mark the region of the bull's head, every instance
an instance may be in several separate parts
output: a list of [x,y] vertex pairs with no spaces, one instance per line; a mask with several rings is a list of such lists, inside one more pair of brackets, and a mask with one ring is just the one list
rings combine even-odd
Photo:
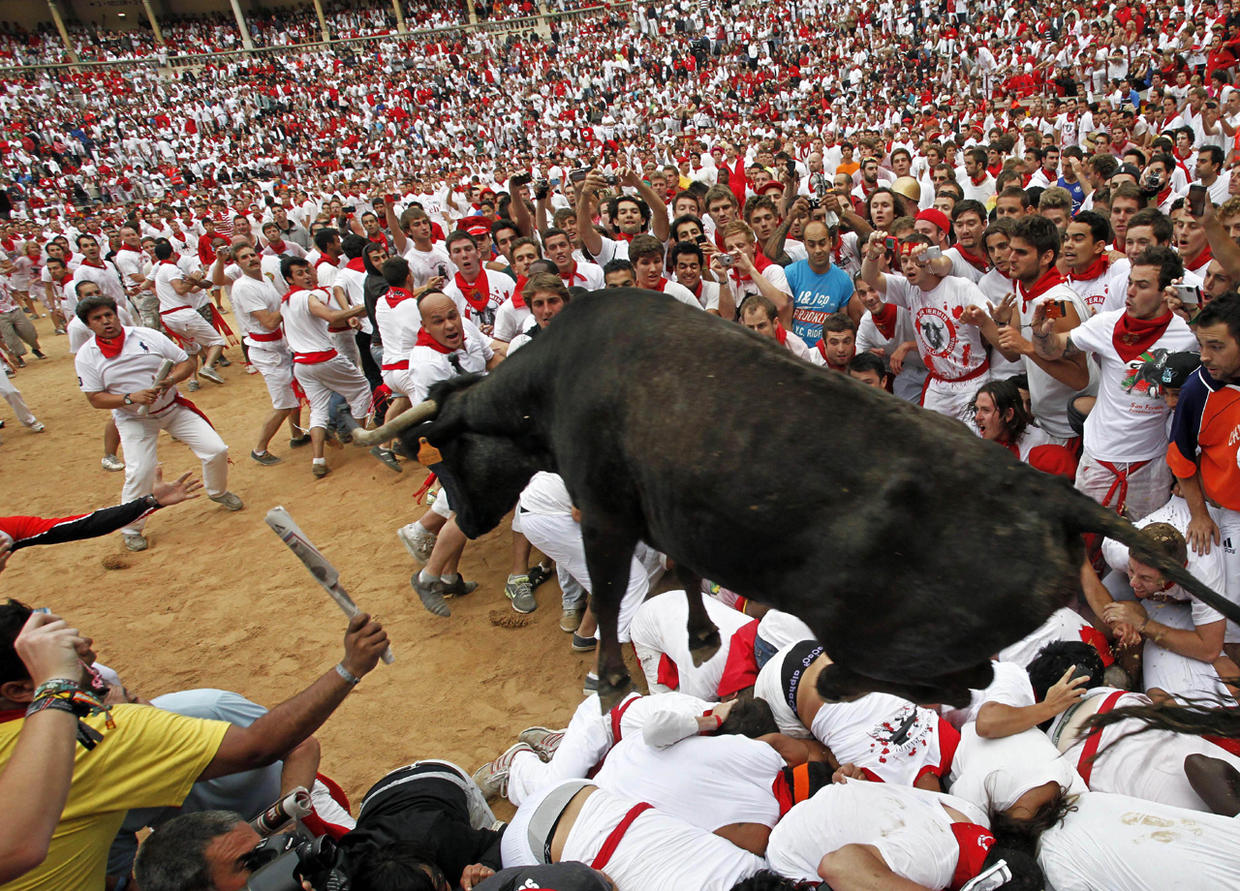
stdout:
[[552,461],[530,442],[501,434],[476,432],[468,427],[458,394],[470,381],[457,378],[447,387],[439,385],[432,389],[432,398],[412,407],[374,430],[354,432],[353,441],[360,446],[370,446],[398,436],[407,450],[439,477],[461,530],[470,538],[476,538],[496,527],[517,502],[521,492],[536,471],[550,468]]

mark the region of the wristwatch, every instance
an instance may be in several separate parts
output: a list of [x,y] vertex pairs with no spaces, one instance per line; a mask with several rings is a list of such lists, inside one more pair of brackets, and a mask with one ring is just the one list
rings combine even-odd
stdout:
[[124,396],[123,401],[125,405],[133,405],[134,403],[129,393],[125,393]]

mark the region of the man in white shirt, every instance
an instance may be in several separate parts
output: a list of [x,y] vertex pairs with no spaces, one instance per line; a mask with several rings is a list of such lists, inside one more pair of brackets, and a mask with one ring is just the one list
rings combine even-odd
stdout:
[[[149,328],[123,328],[116,314],[116,302],[107,297],[81,299],[76,314],[96,335],[79,350],[74,360],[81,388],[93,408],[111,409],[123,444],[126,461],[122,503],[151,494],[158,464],[156,452],[160,430],[165,430],[189,447],[201,461],[204,485],[210,499],[235,512],[243,508],[242,500],[227,489],[228,448],[203,413],[176,391],[176,384],[191,376],[196,362],[164,335]],[[144,551],[149,545],[142,533],[144,518],[120,530],[127,549]],[[169,373],[158,385],[154,383],[164,361],[175,363]]]
[[[155,246],[157,266],[154,272],[155,293],[159,303],[159,315],[167,329],[177,337],[190,355],[198,357],[206,347],[199,375],[217,384],[225,383],[214,366],[222,354],[225,343],[224,338],[193,308],[190,295],[196,291],[203,291],[206,285],[203,279],[187,277],[173,259],[173,248],[166,239],[161,239]],[[196,380],[189,385],[190,390],[196,389]]]

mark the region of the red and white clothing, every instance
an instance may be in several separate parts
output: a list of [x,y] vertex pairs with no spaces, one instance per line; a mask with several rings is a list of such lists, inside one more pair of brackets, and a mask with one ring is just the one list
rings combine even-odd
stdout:
[[[961,729],[961,739],[954,758],[949,787],[952,795],[967,800],[987,813],[1008,810],[1026,792],[1050,782],[1055,782],[1072,794],[1085,793],[1087,789],[1070,760],[1062,757],[1044,733],[1034,728],[1001,738],[983,738],[978,735],[975,723],[969,723]],[[1034,705],[1031,693],[1028,702],[1019,706]]]
[[495,312],[493,338],[503,342],[509,343],[529,326],[534,317],[520,292],[520,287],[523,283],[514,284],[512,293],[499,307]]
[[[927,888],[940,889],[958,886],[964,882],[956,881],[962,853],[962,841],[958,840],[959,826],[973,829],[971,844],[978,846],[978,828],[989,828],[986,814],[967,800],[911,787],[849,779],[820,790],[809,800],[796,804],[771,832],[766,856],[776,873],[795,880],[819,882],[818,865],[824,856],[851,844],[872,846],[895,874]],[[987,836],[986,847],[971,853],[975,876],[994,837]],[[969,818],[970,824],[957,824],[943,806],[950,807]]]
[[[1071,272],[1065,277],[1065,282],[1084,302],[1090,315],[1102,310],[1105,304],[1110,285],[1116,271],[1107,254],[1103,254],[1087,269],[1081,273]],[[1130,265],[1123,269],[1126,290],[1127,269]],[[1081,316],[1083,320],[1088,316]]]
[[[1127,288],[1131,266],[1131,261],[1125,257],[1114,262],[1110,268],[1110,278],[1108,282],[1103,304],[1100,311],[1124,310],[1126,305]],[[1182,283],[1200,288],[1204,283],[1203,276],[1186,269],[1182,278]]]
[[383,346],[383,359],[381,370],[384,383],[396,395],[404,394],[409,363],[408,357],[417,339],[421,324],[421,314],[413,294],[401,288],[389,288],[386,294],[378,298],[375,305],[375,317]]
[[[68,321],[66,328],[66,333],[68,337],[68,352],[75,356],[79,349],[96,335],[74,314],[66,314]],[[134,327],[137,323],[124,303],[117,305],[117,316],[123,327]]]
[[[1068,419],[1068,404],[1078,390],[1054,378],[1028,357],[1023,357],[1024,367],[1028,377],[1031,409],[1039,427],[1061,444],[1077,437]],[[1065,301],[1073,307],[1082,321],[1090,317],[1091,312],[1079,295],[1067,284],[1053,265],[1033,286],[1026,288],[1018,282],[1014,282],[1022,334],[1027,340],[1032,338],[1032,322],[1037,305],[1051,301]]]
[[1127,891],[1165,891],[1172,888],[1240,888],[1240,849],[1235,840],[1235,819],[1192,811],[1127,796],[1094,792],[1081,794],[1066,817],[1039,836],[1037,856],[1049,887],[1061,891],[1093,891],[1099,887],[1100,877],[1105,877],[1106,886]]
[[1077,474],[1076,487],[1103,504],[1141,517],[1164,504],[1171,484],[1170,471],[1165,461],[1168,409],[1159,382],[1142,377],[1142,369],[1160,348],[1169,352],[1197,350],[1196,338],[1185,321],[1173,313],[1151,321],[1134,320],[1124,310],[1098,313],[1070,332],[1071,342],[1079,349],[1094,355],[1100,367],[1098,398],[1084,425],[1084,450]]
[[779,344],[787,349],[797,358],[815,365],[822,366],[826,364],[825,355],[822,351],[824,344],[820,341],[817,349],[810,349],[803,339],[794,332],[784,328],[780,323],[776,321],[776,339]]
[[911,785],[924,773],[942,777],[949,770],[958,738],[957,732],[935,712],[890,694],[872,693],[850,702],[826,703],[820,705],[810,724],[812,735],[829,747],[840,763],[851,762],[862,768],[870,776],[891,784]]
[[[736,883],[766,868],[766,861],[722,838],[653,808],[641,810],[634,818],[629,815],[640,802],[599,788],[585,800],[571,827],[562,851],[561,861],[579,861],[605,872],[620,891],[682,891],[690,888],[702,891],[729,891]],[[504,865],[532,865],[544,861],[532,850],[528,833],[530,814],[557,787],[548,787],[542,796],[529,800],[511,823],[501,842]],[[631,820],[616,842],[617,829],[627,817]]]
[[1077,463],[1073,449],[1063,444],[1040,427],[1031,424],[1024,429],[1016,441],[998,443],[1013,453],[1018,459],[1043,472],[1074,479]]
[[948,257],[952,263],[952,276],[966,278],[977,285],[989,270],[989,264],[985,257],[971,252],[956,244],[943,252],[943,256]]
[[1110,665],[1113,661],[1109,644],[1104,635],[1078,613],[1068,607],[1060,607],[1038,628],[1025,637],[999,651],[997,657],[1001,663],[1015,663],[1023,668],[1028,666],[1038,655],[1044,647],[1054,642],[1066,641],[1087,643],[1094,647],[1105,665]]
[[592,263],[574,260],[569,270],[559,270],[559,275],[567,288],[580,287],[589,290],[598,290],[605,287],[605,279],[602,267]]
[[296,408],[300,403],[293,389],[292,355],[284,338],[281,324],[269,329],[260,323],[254,315],[254,311],[267,312],[279,312],[283,309],[281,296],[269,281],[244,275],[233,283],[230,296],[235,316],[244,329],[250,363],[259,370],[269,391],[273,409],[280,410]]
[[470,281],[458,270],[443,288],[444,293],[455,301],[462,319],[467,319],[480,328],[496,326],[498,310],[513,296],[515,285],[513,279],[506,274],[482,267],[477,277]]
[[[112,410],[125,454],[125,475],[121,503],[127,503],[151,493],[157,466],[157,447],[160,431],[165,430],[190,448],[201,461],[204,486],[209,495],[220,495],[227,491],[228,447],[202,413],[173,387],[165,391],[142,415],[140,405],[125,405]],[[141,327],[123,327],[122,336],[106,343],[96,336],[83,345],[75,355],[75,366],[81,390],[86,393],[128,394],[151,387],[164,360],[180,363],[188,358],[187,353],[160,332]],[[145,516],[120,531],[125,534],[139,534],[145,523]]]
[[188,353],[195,354],[203,349],[226,344],[224,338],[193,307],[194,300],[190,294],[181,295],[176,292],[172,282],[185,281],[185,275],[178,265],[170,260],[159,262],[154,271],[155,292],[159,302],[159,314],[164,325],[181,341]]
[[685,286],[666,278],[661,278],[655,289],[687,305],[697,309],[702,309],[703,305],[695,294]]
[[[708,616],[718,629],[722,645],[714,655],[700,666],[695,665],[689,650],[689,641],[686,633],[688,610],[686,591],[667,591],[646,600],[638,607],[629,626],[630,638],[647,682],[647,687],[652,693],[676,690],[710,701],[717,699],[717,690],[727,662],[731,636],[742,627],[757,620],[729,607],[712,597],[703,597]],[[694,591],[692,596],[702,596]]]
[[1090,716],[1126,706],[1149,706],[1152,700],[1147,695],[1098,686],[1090,688],[1084,699],[1055,718],[1047,731],[1052,742],[1068,761],[1074,764],[1091,791],[1117,793],[1190,810],[1209,812],[1210,808],[1193,789],[1184,772],[1184,759],[1194,753],[1223,760],[1240,770],[1240,758],[1202,737],[1151,728],[1139,719],[1127,718],[1085,735],[1080,733],[1084,720]]
[[121,275],[116,266],[110,261],[101,259],[95,263],[82,262],[73,273],[73,277],[66,287],[76,294],[76,283],[83,281],[90,281],[98,285],[102,295],[112,298],[119,305],[124,304],[128,305],[126,291],[122,283]]
[[371,394],[369,385],[361,371],[351,362],[338,353],[328,332],[328,322],[310,313],[309,302],[311,296],[326,306],[331,306],[330,298],[324,290],[292,289],[283,298],[283,323],[286,340],[293,356],[293,375],[303,390],[310,405],[310,420],[307,428],[326,427],[330,417],[330,404],[332,393],[338,394],[348,401],[352,418],[359,420],[364,419],[369,409]]
[[[335,299],[343,295],[346,307],[364,306],[364,287],[367,274],[362,259],[352,259],[344,266],[337,269],[333,286],[329,289],[320,284],[325,291],[330,290]],[[357,367],[361,368],[360,350],[355,334],[355,330],[371,335],[373,329],[368,318],[363,315],[357,319],[358,328],[354,328],[346,322],[334,327],[328,327],[337,350]],[[332,307],[339,307],[339,300],[333,299]]]
[[402,255],[409,263],[414,287],[416,289],[423,287],[434,277],[443,273],[448,280],[455,273],[456,268],[442,244],[432,244],[429,250],[423,251],[417,248],[412,240],[409,240]]
[[651,746],[640,734],[624,738],[611,748],[600,770],[591,778],[598,787],[626,797],[650,803],[663,812],[710,832],[732,824],[757,823],[772,828],[780,819],[780,804],[772,787],[787,764],[770,744],[737,734],[692,736],[665,747]]
[[431,386],[439,381],[448,379],[459,374],[485,373],[487,364],[494,355],[488,338],[471,322],[463,318],[460,322],[465,339],[462,347],[451,351],[437,342],[423,329],[419,329],[414,345],[408,354],[409,367],[404,378],[405,385],[403,391],[415,404],[425,400]]
[[139,248],[131,248],[123,246],[115,253],[115,261],[116,267],[123,277],[126,290],[132,293],[137,291],[151,274],[152,270],[152,263],[147,253]]
[[[794,297],[783,267],[758,254],[753,261],[757,272],[779,291],[787,295],[790,300]],[[739,307],[744,298],[761,291],[750,275],[744,273],[734,264],[727,272],[736,307]]]
[[[888,302],[876,317],[871,311],[864,314],[858,327],[856,342],[857,353],[880,348],[889,362],[895,350],[905,343],[917,341],[911,313],[905,308]],[[927,374],[918,351],[912,350],[907,353],[900,374],[893,379],[893,394],[900,398],[915,403],[920,401]]]
[[987,351],[978,328],[959,322],[964,308],[971,304],[986,310],[986,301],[978,286],[968,280],[952,276],[945,277],[930,292],[911,285],[904,276],[888,273],[886,277],[886,300],[909,310],[912,315],[917,348],[928,373],[922,401],[924,407],[961,420],[966,418],[969,405],[978,388],[990,379]]

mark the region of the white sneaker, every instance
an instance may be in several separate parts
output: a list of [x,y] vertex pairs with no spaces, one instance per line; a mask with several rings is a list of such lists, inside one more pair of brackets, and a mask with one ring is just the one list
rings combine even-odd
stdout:
[[413,558],[422,563],[426,563],[431,556],[437,536],[424,528],[420,523],[414,522],[398,529],[396,534]]
[[115,472],[125,470],[125,463],[115,455],[106,455],[101,460],[101,464],[104,470]]
[[217,384],[224,384],[224,379],[218,373],[213,366],[204,366],[197,371],[199,376]]
[[40,433],[45,431],[45,425],[39,421],[35,420],[29,427],[34,433]]

